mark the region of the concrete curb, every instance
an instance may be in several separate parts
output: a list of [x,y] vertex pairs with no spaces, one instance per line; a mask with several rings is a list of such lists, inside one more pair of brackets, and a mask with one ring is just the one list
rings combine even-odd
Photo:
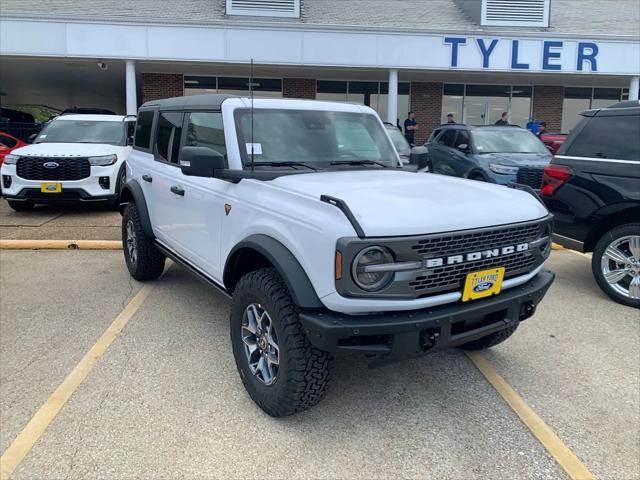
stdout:
[[566,249],[562,246],[556,243],[552,243],[552,250],[564,250]]
[[122,241],[94,240],[13,240],[5,239],[0,241],[0,250],[38,250],[42,249],[53,250],[122,250]]

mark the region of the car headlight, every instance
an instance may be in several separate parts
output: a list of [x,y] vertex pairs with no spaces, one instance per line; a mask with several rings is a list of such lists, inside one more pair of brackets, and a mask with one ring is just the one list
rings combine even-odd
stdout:
[[494,163],[490,163],[489,167],[491,171],[495,173],[507,175],[517,175],[519,168],[514,166],[505,165]]
[[88,157],[90,165],[95,166],[107,166],[115,164],[117,160],[117,156],[114,154],[110,155],[98,156]]
[[20,157],[21,156],[9,154],[5,156],[4,163],[8,165],[13,165],[17,164],[18,161]]
[[394,260],[393,256],[388,249],[380,246],[370,246],[360,251],[353,260],[352,267],[352,276],[355,283],[362,289],[368,291],[376,291],[386,287],[394,275],[393,271],[383,269],[377,270],[377,266],[391,264]]

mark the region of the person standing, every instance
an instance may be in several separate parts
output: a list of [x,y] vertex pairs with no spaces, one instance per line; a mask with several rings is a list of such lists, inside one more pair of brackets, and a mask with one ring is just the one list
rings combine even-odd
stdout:
[[408,116],[404,123],[405,137],[411,146],[413,147],[415,143],[415,133],[418,129],[418,125],[415,117],[415,113],[411,111],[408,114]]
[[456,123],[454,117],[455,116],[451,113],[448,113],[447,116],[447,123],[450,124],[454,124]]
[[546,133],[546,122],[540,122],[538,127],[538,131],[534,134],[539,137],[544,134]]
[[508,113],[507,112],[503,112],[500,119],[494,124],[496,125],[500,125],[504,126],[505,125],[509,125],[509,123],[507,119],[508,115]]

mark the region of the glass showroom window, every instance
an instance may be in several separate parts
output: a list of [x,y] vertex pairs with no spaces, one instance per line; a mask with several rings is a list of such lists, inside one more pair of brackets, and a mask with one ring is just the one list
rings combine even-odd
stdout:
[[522,126],[526,125],[530,117],[532,86],[481,85],[445,84],[443,95],[442,122],[446,123],[446,118],[449,113],[453,114],[456,121],[474,125],[486,125],[493,124],[500,119],[503,112],[507,112],[510,123]]
[[564,94],[561,132],[568,133],[573,129],[580,119],[580,112],[593,108],[603,108],[619,101],[622,97],[622,90],[619,88],[602,88],[580,87],[566,87]]
[[[184,84],[185,86],[185,95],[196,95],[210,93],[220,93],[240,95],[246,96],[249,92],[249,77],[218,77],[196,76],[185,76]],[[282,97],[282,79],[254,78],[254,91],[257,96],[264,97]]]

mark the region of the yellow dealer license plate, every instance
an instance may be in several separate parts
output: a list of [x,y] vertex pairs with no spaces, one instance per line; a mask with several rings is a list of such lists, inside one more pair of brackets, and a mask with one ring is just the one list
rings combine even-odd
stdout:
[[61,193],[62,189],[62,187],[61,183],[57,182],[43,182],[45,183],[41,183],[41,193]]
[[505,268],[502,267],[469,273],[466,278],[464,288],[462,300],[464,302],[488,297],[500,293],[505,272]]

